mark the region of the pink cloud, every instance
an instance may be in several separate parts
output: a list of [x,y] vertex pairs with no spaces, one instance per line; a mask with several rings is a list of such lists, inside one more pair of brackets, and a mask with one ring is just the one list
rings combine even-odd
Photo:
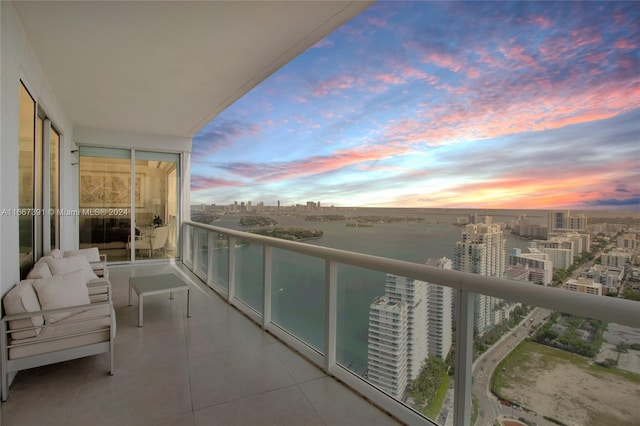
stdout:
[[314,175],[337,170],[347,166],[358,165],[372,161],[384,160],[391,157],[405,155],[411,152],[410,148],[395,146],[377,146],[369,147],[339,150],[330,155],[313,157],[287,162],[258,164],[236,163],[225,167],[228,171],[244,177],[253,179],[257,182],[264,183],[291,179],[297,177]]
[[400,77],[396,74],[392,72],[389,73],[376,75],[375,77],[380,80],[385,84],[401,84],[405,82],[405,79],[404,79]]
[[602,35],[596,32],[590,28],[583,28],[574,30],[569,33],[572,39],[573,44],[575,49],[586,45],[600,43],[602,42]]
[[366,20],[368,24],[382,28],[386,27],[387,25],[386,21],[383,20],[375,17],[370,17]]
[[619,39],[621,40],[617,40],[614,44],[615,47],[619,49],[633,49],[638,47],[638,43],[627,39]]
[[453,103],[446,105],[420,104],[423,113],[412,118],[389,123],[384,133],[383,139],[406,144],[425,143],[432,146],[455,143],[461,141],[493,138],[516,133],[560,128],[568,125],[610,118],[624,112],[640,107],[640,78],[630,81],[611,81],[596,87],[585,87],[579,84],[561,88],[556,87],[548,81],[530,81],[497,87],[490,81],[483,87],[474,89],[467,87],[455,88],[445,85],[437,86],[452,93],[459,91]]
[[196,175],[195,174],[191,176],[191,191],[197,191],[222,187],[231,187],[240,186],[245,185],[240,182],[227,180],[213,177],[204,176]]
[[449,69],[454,72],[458,72],[463,67],[463,63],[457,59],[452,55],[444,53],[429,53],[422,58],[422,62],[427,63],[431,63],[441,68]]
[[333,41],[326,38],[324,38],[312,46],[312,48],[329,48],[334,46],[334,42]]
[[356,80],[353,76],[349,75],[337,75],[339,76],[334,76],[326,80],[320,82],[316,88],[313,92],[313,96],[325,96],[330,93],[335,91],[347,89],[354,87]]
[[551,26],[552,22],[547,18],[543,16],[531,16],[528,21],[529,23],[533,23],[538,25],[543,29],[549,28]]

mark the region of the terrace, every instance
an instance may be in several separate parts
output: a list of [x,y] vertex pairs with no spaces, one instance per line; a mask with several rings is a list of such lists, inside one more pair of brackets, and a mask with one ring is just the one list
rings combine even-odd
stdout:
[[[2,420],[5,425],[144,424],[207,425],[215,419],[216,424],[397,424],[395,420],[328,375],[258,326],[204,286],[184,266],[165,264],[111,267],[111,279],[117,318],[116,359],[117,370],[115,376],[108,376],[108,356],[96,356],[20,372],[13,384],[9,400],[2,405]],[[159,273],[176,273],[195,284],[191,294],[191,318],[186,318],[185,295],[179,294],[173,301],[163,294],[148,298],[145,303],[145,323],[143,328],[137,328],[137,307],[128,307],[128,280],[130,276],[150,275]]]

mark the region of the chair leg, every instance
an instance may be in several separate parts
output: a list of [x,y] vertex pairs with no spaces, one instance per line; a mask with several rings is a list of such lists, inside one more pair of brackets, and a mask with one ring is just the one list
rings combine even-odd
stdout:
[[8,395],[8,373],[7,373],[3,371],[2,374],[2,382],[1,386],[2,398],[1,398],[3,402],[7,401]]

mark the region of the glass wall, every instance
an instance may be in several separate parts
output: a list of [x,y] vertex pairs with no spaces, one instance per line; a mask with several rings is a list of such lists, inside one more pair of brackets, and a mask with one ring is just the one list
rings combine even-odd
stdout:
[[107,261],[128,260],[131,237],[131,155],[129,150],[115,149],[104,149],[81,147],[80,151],[79,204],[80,208],[79,225],[79,236],[80,248],[98,247],[101,253],[107,255]]

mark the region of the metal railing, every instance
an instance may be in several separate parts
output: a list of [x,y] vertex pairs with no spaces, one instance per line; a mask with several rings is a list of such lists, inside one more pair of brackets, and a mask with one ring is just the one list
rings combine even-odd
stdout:
[[[183,224],[183,263],[215,290],[224,295],[229,303],[237,307],[278,337],[321,367],[328,374],[337,378],[402,421],[411,424],[427,423],[427,419],[378,389],[336,362],[336,346],[338,306],[337,299],[338,265],[347,265],[400,276],[453,288],[457,296],[457,306],[455,319],[456,339],[455,360],[454,424],[462,426],[471,424],[471,393],[472,383],[474,294],[481,294],[579,316],[640,328],[640,306],[638,302],[608,297],[600,297],[522,282],[432,267],[420,264],[290,241],[188,221]],[[272,321],[272,252],[274,248],[304,255],[323,260],[325,265],[324,324],[324,354],[313,349],[296,336],[285,331]],[[239,240],[259,244],[263,247],[262,258],[262,278],[263,292],[262,315],[236,298],[236,247]],[[207,246],[206,258],[211,265],[213,233],[228,237],[228,288],[217,285],[213,277],[212,267],[207,267],[207,276],[198,273],[200,257],[196,255],[200,247]],[[189,233],[189,227],[206,231],[206,242],[198,232]]]

